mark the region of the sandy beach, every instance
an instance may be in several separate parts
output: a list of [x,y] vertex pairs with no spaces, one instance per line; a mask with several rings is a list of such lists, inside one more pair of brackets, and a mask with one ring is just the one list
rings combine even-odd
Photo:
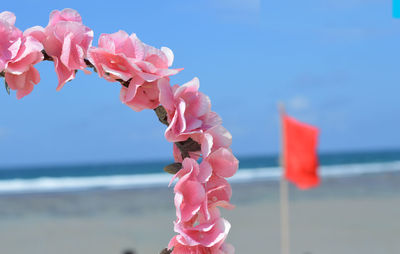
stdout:
[[[68,254],[75,253],[118,254],[127,249],[133,249],[139,254],[159,253],[174,234],[172,222],[175,218],[172,188],[165,187],[152,189],[78,192],[68,193],[17,195],[0,196],[0,254]],[[290,195],[291,237],[292,253],[305,254],[393,254],[400,253],[400,173],[390,173],[388,174],[372,174],[355,177],[323,179],[322,187],[308,191],[301,191],[291,188]],[[236,253],[279,253],[280,247],[279,188],[277,182],[266,181],[261,182],[232,185],[234,190],[232,202],[237,206],[235,210],[223,211],[223,215],[232,223],[232,228],[227,242],[232,243],[236,249]]]

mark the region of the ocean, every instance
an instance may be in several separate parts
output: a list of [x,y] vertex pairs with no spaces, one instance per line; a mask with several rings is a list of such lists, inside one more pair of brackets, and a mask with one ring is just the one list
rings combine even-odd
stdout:
[[[35,193],[80,191],[100,189],[118,189],[147,188],[167,186],[172,176],[163,171],[163,167],[171,162],[164,161],[153,162],[111,163],[98,165],[94,164],[61,166],[53,166],[14,168],[0,168],[0,194]],[[389,150],[385,151],[334,153],[325,153],[319,155],[320,165],[319,171],[322,178],[335,177],[348,177],[363,174],[372,174],[388,172],[400,172],[400,150]],[[257,156],[238,158],[240,162],[240,168],[236,175],[228,180],[232,183],[266,180],[277,181],[281,175],[281,170],[278,164],[278,156]]]

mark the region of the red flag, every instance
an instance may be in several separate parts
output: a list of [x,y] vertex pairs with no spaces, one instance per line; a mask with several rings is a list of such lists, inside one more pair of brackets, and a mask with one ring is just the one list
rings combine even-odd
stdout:
[[319,184],[319,178],[317,170],[318,166],[317,146],[318,136],[318,130],[316,127],[300,122],[295,119],[290,117],[285,114],[282,114],[283,132],[283,141],[284,147],[283,151],[284,159],[283,161],[285,170],[285,178],[296,185],[301,189],[306,189],[314,187]]

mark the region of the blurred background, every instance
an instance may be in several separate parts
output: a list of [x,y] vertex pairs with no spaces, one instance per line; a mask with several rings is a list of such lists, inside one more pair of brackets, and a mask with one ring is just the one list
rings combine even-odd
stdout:
[[[398,216],[400,212],[400,134],[399,71],[400,19],[392,18],[392,0],[317,0],[295,1],[244,0],[164,1],[102,1],[93,2],[69,0],[65,1],[18,1],[3,3],[1,11],[12,11],[17,17],[16,25],[21,31],[36,25],[46,27],[50,12],[55,9],[74,8],[81,14],[84,24],[95,31],[94,46],[101,33],[113,33],[120,30],[136,34],[143,42],[157,47],[166,46],[173,50],[175,57],[173,67],[185,69],[170,80],[174,84],[183,84],[195,77],[200,78],[200,90],[211,98],[213,111],[218,113],[233,137],[232,149],[241,162],[238,175],[232,178],[234,211],[223,211],[233,225],[228,241],[234,245],[237,253],[279,253],[279,202],[278,182],[279,122],[276,103],[283,102],[289,115],[320,128],[319,149],[323,181],[320,188],[304,192],[292,188],[290,192],[293,253],[400,253]],[[56,92],[57,79],[52,62],[37,64],[42,79],[31,94],[20,100],[0,90],[0,253],[120,253],[129,248],[139,253],[158,253],[174,234],[172,222],[175,218],[172,188],[166,188],[170,176],[162,172],[163,166],[172,162],[172,146],[163,136],[165,128],[157,119],[153,111],[135,112],[119,101],[119,83],[111,83],[99,78],[96,73],[86,75],[80,71],[75,80],[66,84],[60,92]]]

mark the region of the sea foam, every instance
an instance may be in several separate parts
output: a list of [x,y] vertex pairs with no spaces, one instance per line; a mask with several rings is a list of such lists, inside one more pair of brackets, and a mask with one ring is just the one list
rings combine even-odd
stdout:
[[[0,194],[23,193],[63,192],[99,189],[122,189],[159,187],[163,186],[167,187],[171,179],[171,175],[164,173],[159,173],[155,174],[141,174],[121,175],[101,176],[79,177],[43,177],[31,179],[14,179],[0,180]],[[355,176],[365,174],[395,172],[400,172],[400,161],[393,162],[373,163],[347,164],[324,166],[320,167],[320,174],[322,178],[339,177],[344,177]],[[282,171],[280,167],[266,167],[264,168],[240,168],[238,172],[228,181],[232,183],[238,183],[269,180],[274,181],[280,179]]]

